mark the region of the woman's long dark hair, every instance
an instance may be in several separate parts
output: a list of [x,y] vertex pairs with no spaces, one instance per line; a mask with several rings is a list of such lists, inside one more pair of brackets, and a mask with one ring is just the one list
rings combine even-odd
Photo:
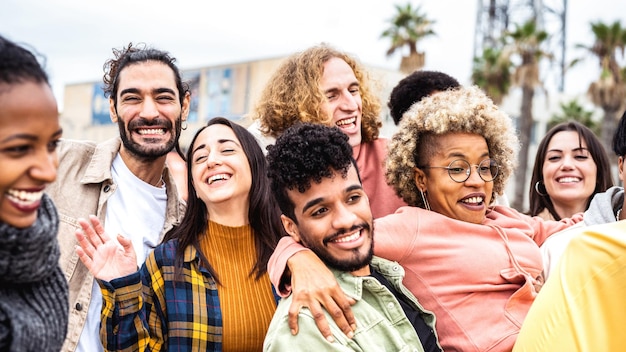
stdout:
[[[561,216],[556,211],[550,197],[545,191],[545,186],[541,186],[543,183],[543,164],[544,166],[548,146],[551,140],[557,133],[565,131],[573,131],[577,133],[579,137],[579,142],[582,146],[582,141],[586,142],[588,150],[597,168],[596,177],[596,186],[594,191],[588,199],[585,208],[586,210],[596,193],[603,192],[613,185],[608,156],[601,142],[589,128],[575,121],[571,121],[558,124],[548,131],[540,143],[538,147],[529,190],[529,203],[530,209],[528,214],[532,216],[536,216],[546,208],[556,220],[561,220]],[[539,181],[539,191],[544,192],[538,195],[535,185]]]
[[192,181],[191,162],[195,142],[200,133],[209,126],[219,124],[227,126],[232,129],[238,139],[247,158],[250,167],[252,180],[249,197],[248,219],[254,235],[257,258],[255,265],[250,272],[258,280],[267,270],[267,263],[279,239],[286,234],[280,219],[280,211],[270,191],[269,181],[267,177],[267,162],[262,150],[253,135],[240,125],[222,117],[215,117],[197,131],[192,140],[187,153],[187,181],[189,193],[186,211],[180,225],[176,226],[165,235],[163,242],[173,239],[178,239],[178,246],[176,252],[176,277],[179,277],[182,266],[185,249],[191,245],[197,250],[204,265],[215,279],[219,280],[217,274],[200,249],[199,238],[206,234],[208,226],[208,215],[207,208],[204,202],[198,198]]

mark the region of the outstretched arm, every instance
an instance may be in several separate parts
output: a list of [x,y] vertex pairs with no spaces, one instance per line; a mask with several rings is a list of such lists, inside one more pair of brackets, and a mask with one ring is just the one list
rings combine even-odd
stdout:
[[136,255],[131,241],[118,234],[117,239],[110,238],[104,229],[98,218],[92,215],[89,220],[81,219],[78,220],[82,230],[77,230],[75,234],[79,244],[76,249],[78,256],[95,278],[104,281],[110,281],[116,278],[124,277],[137,271],[137,264]]
[[317,327],[326,339],[332,340],[332,335],[323,311],[324,308],[329,312],[341,330],[348,336],[352,336],[353,332],[356,327],[356,322],[350,307],[355,301],[345,295],[339,286],[334,276],[320,259],[311,251],[295,241],[292,237],[286,236],[281,239],[268,263],[268,272],[273,283],[280,291],[281,295],[287,296],[293,289],[293,301],[289,310],[289,327],[293,335],[298,334],[298,312],[301,307],[308,307],[315,319]]

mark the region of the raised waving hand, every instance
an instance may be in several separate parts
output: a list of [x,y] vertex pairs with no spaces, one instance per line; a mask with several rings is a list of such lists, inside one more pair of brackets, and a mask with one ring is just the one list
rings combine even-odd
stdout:
[[80,246],[76,246],[76,251],[80,259],[91,273],[99,280],[108,281],[131,274],[137,271],[137,264],[136,255],[131,240],[118,235],[116,239],[110,237],[104,230],[102,225],[97,217],[91,215],[88,221],[84,219],[77,220],[81,226],[82,230],[77,230],[75,235]]

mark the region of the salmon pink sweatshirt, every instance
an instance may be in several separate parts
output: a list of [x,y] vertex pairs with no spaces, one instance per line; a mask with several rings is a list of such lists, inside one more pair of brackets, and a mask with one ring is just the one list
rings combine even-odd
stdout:
[[[560,221],[545,221],[537,217],[530,217],[505,206],[495,206],[488,211],[481,225],[453,219],[435,212],[415,207],[402,207],[396,213],[375,220],[374,251],[375,255],[398,262],[404,267],[406,273],[404,284],[418,299],[425,309],[432,311],[436,317],[436,328],[443,351],[511,351],[521,326],[541,284],[537,279],[543,268],[539,247],[547,237],[582,220],[582,213]],[[306,249],[288,237],[281,240],[268,265],[271,280],[277,288],[289,258],[297,252]],[[281,295],[290,289],[282,285]]]
[[363,188],[369,199],[373,217],[376,218],[394,213],[398,208],[407,205],[401,198],[397,196],[394,189],[386,183],[384,162],[387,155],[387,149],[388,139],[383,138],[379,138],[369,143],[362,143],[357,146],[353,147],[353,156],[356,161],[361,178]]

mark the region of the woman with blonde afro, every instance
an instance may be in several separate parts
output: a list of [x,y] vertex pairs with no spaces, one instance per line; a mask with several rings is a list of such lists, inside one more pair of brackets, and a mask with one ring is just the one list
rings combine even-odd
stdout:
[[392,213],[399,207],[406,205],[386,182],[384,174],[384,163],[387,153],[388,139],[378,137],[382,124],[379,119],[380,103],[372,91],[368,74],[355,58],[326,44],[320,44],[294,54],[287,58],[275,72],[265,87],[251,117],[255,122],[249,129],[257,138],[261,144],[272,144],[272,140],[297,123],[313,123],[339,127],[347,135],[362,178],[364,188],[372,204],[372,211],[375,218]]
[[[391,141],[387,169],[387,180],[409,206],[401,208],[394,214],[377,219],[374,225],[375,255],[401,263],[406,272],[404,283],[424,307],[436,315],[436,330],[444,351],[511,351],[526,314],[541,285],[542,260],[539,247],[547,237],[581,220],[582,214],[558,222],[525,215],[505,206],[493,205],[494,196],[502,193],[514,167],[518,144],[510,118],[503,112],[477,87],[467,87],[435,94],[415,104],[404,114],[398,130]],[[329,300],[335,301],[339,310],[345,311],[341,295],[336,295],[332,285],[314,287],[301,280],[314,270],[319,276],[321,270],[311,254],[282,239],[269,264],[269,272],[274,284],[278,285],[288,260],[294,297],[294,307],[305,306],[310,307],[321,301],[326,309],[335,309]],[[307,297],[322,297],[315,301]]]

